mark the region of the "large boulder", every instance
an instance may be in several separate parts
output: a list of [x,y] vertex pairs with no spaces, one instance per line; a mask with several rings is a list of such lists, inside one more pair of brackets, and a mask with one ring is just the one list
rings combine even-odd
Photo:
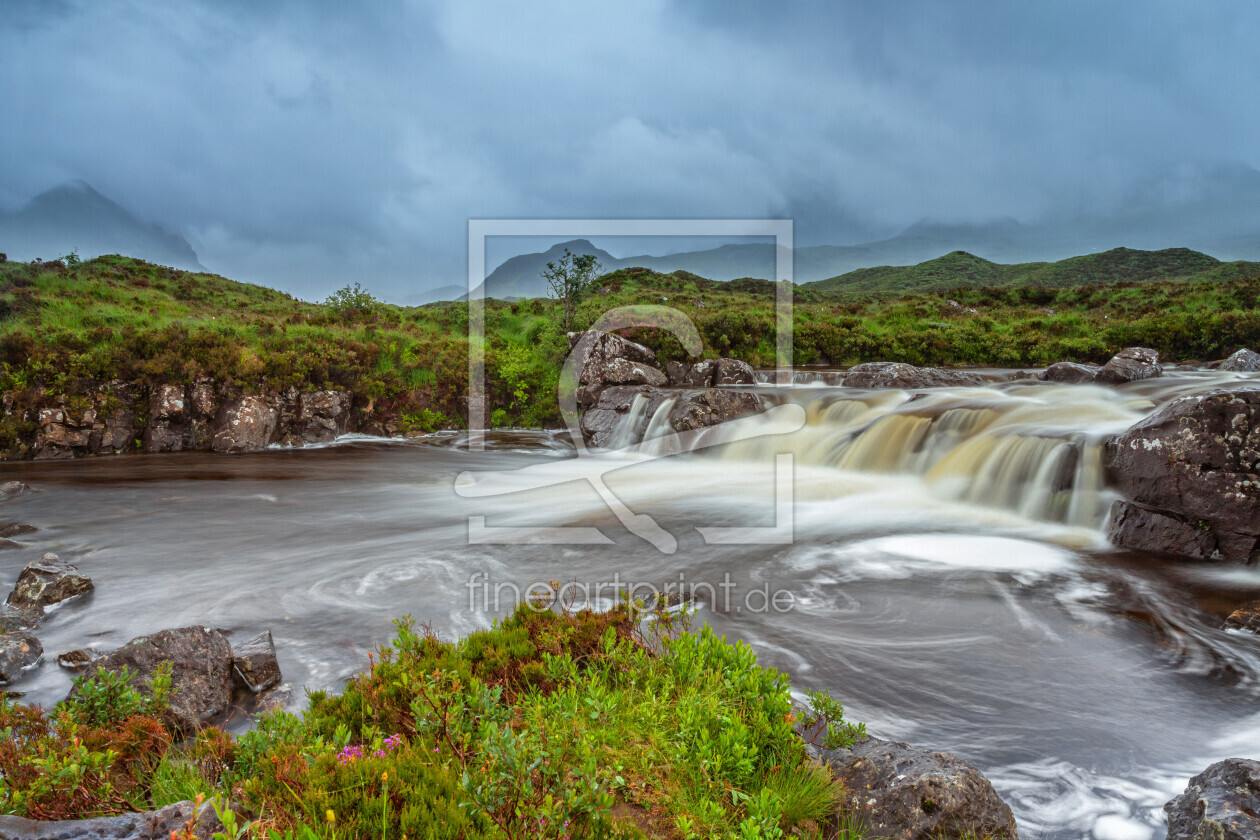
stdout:
[[1168,840],[1254,840],[1260,836],[1260,762],[1237,758],[1230,758],[1212,765],[1191,780],[1183,793],[1163,806],[1168,818]]
[[603,449],[611,443],[622,423],[626,421],[629,410],[636,398],[641,395],[650,401],[648,410],[640,420],[645,422],[650,416],[650,409],[661,401],[661,393],[654,388],[643,386],[612,386],[601,391],[597,402],[594,407],[584,412],[581,417],[581,430],[588,445]]
[[232,651],[234,671],[235,675],[242,687],[256,694],[278,686],[282,679],[271,631],[267,630],[255,637],[233,647]]
[[1260,371],[1260,354],[1244,347],[1234,353],[1217,366],[1217,370],[1233,372],[1255,372]]
[[752,367],[743,361],[727,358],[719,358],[716,363],[713,385],[717,386],[740,385],[756,385],[755,373]]
[[637,384],[664,385],[669,379],[657,368],[655,354],[649,349],[616,334],[590,331],[585,333],[569,333],[568,336],[578,378],[577,401],[580,408],[587,409],[595,406],[603,389],[611,385]]
[[669,420],[674,430],[684,432],[711,426],[760,412],[763,408],[761,400],[755,393],[708,389],[704,391],[689,393],[678,399],[670,411]]
[[1119,546],[1144,550],[1171,551],[1200,559],[1222,559],[1243,564],[1260,560],[1260,387],[1217,390],[1174,400],[1122,434],[1107,440],[1103,454],[1111,481],[1128,499],[1113,509],[1109,537]]
[[262,450],[272,442],[277,427],[279,412],[272,400],[261,396],[244,396],[231,401],[221,409],[215,421],[211,444],[215,451],[236,453]]
[[1161,376],[1163,369],[1159,362],[1159,352],[1149,348],[1134,347],[1125,349],[1118,353],[1098,371],[1095,380],[1102,383],[1118,384]]
[[717,365],[717,360],[703,360],[695,363],[681,362],[669,362],[666,366],[666,372],[670,385],[677,387],[702,388],[711,387],[714,383],[715,372]]
[[984,380],[978,375],[964,372],[937,368],[922,368],[903,363],[881,362],[858,364],[850,369],[843,380],[843,385],[847,387],[882,389],[913,389],[956,386],[975,386],[984,384]]
[[55,554],[50,553],[27,565],[20,573],[16,584],[6,603],[20,610],[41,612],[46,608],[86,593],[93,589],[93,582],[72,564],[62,560]]
[[[88,664],[82,672],[88,678],[102,671],[118,672],[125,667],[131,671],[131,684],[142,691],[148,691],[154,671],[165,662],[171,662],[172,694],[166,723],[174,730],[183,733],[191,733],[211,723],[228,711],[232,699],[233,679],[233,654],[228,640],[218,631],[203,627],[187,627],[162,631],[135,639]],[[73,697],[77,689],[70,691]]]
[[79,820],[40,821],[14,816],[0,816],[0,840],[167,840],[177,835],[182,838],[187,824],[193,822],[192,837],[196,840],[210,840],[216,832],[222,833],[224,829],[209,801],[205,802],[199,807],[192,801],[181,801],[158,810]]
[[1042,380],[1047,381],[1080,384],[1093,382],[1101,368],[1096,365],[1085,364],[1063,361],[1051,365],[1039,376]]
[[1012,810],[1001,800],[988,780],[973,766],[952,753],[932,752],[868,736],[847,749],[818,751],[850,794],[844,807],[860,814],[872,835],[893,840],[930,840],[979,837],[995,840],[1019,838]]
[[8,685],[18,680],[24,671],[38,664],[43,654],[43,648],[37,638],[27,632],[0,633],[0,685]]
[[349,425],[352,396],[349,391],[331,390],[304,392],[298,396],[298,415],[291,432],[306,443],[329,442],[347,433]]

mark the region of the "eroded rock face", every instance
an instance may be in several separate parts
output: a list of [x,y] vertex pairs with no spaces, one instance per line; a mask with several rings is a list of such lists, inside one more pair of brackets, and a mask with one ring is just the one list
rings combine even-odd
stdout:
[[670,385],[677,387],[704,388],[711,387],[714,383],[714,378],[717,365],[716,360],[704,360],[696,363],[680,362],[669,362],[666,367],[666,372]]
[[1260,387],[1219,390],[1177,399],[1105,444],[1104,457],[1111,480],[1132,504],[1113,508],[1109,537],[1119,546],[1144,550],[1173,551],[1202,559],[1217,558],[1240,564],[1260,561]]
[[917,749],[906,744],[867,737],[849,749],[832,751],[820,749],[819,753],[850,793],[846,806],[862,813],[871,835],[896,840],[931,840],[969,836],[1018,839],[1016,824],[1010,808],[999,797],[988,780],[973,766],[955,755]]
[[713,384],[717,386],[740,385],[756,385],[756,378],[752,367],[743,361],[726,358],[720,358],[716,362]]
[[1097,374],[1101,370],[1100,366],[1063,361],[1051,365],[1041,374],[1040,378],[1045,381],[1079,384],[1093,382]]
[[578,376],[577,400],[579,408],[585,410],[595,407],[603,390],[609,386],[631,384],[664,385],[669,380],[656,366],[655,354],[649,349],[615,334],[596,332],[568,333],[569,345],[577,354],[573,364]]
[[216,420],[212,441],[213,450],[220,452],[248,452],[264,449],[274,438],[280,413],[275,404],[267,398],[258,396],[245,396],[236,399],[224,406]]
[[279,685],[282,679],[272,635],[268,630],[253,638],[233,647],[232,658],[235,674],[244,688],[256,694]]
[[614,386],[606,388],[600,392],[598,400],[594,407],[582,413],[580,422],[583,435],[589,445],[599,448],[607,448],[627,414],[636,397],[641,394],[650,399],[660,393],[649,387],[627,386]]
[[1237,351],[1219,364],[1216,370],[1235,372],[1253,372],[1260,371],[1260,353],[1244,348]]
[[1096,373],[1095,381],[1102,383],[1116,384],[1162,376],[1163,369],[1159,362],[1159,352],[1149,348],[1134,347],[1123,350],[1115,356]]
[[1185,792],[1163,806],[1168,818],[1168,840],[1254,840],[1260,836],[1260,762],[1237,758],[1230,758],[1212,765],[1203,772],[1191,779]]
[[43,649],[37,638],[25,632],[0,633],[0,685],[8,685],[18,680],[24,671],[36,665],[42,657]]
[[93,587],[92,580],[80,572],[78,568],[50,553],[29,564],[20,573],[16,584],[6,603],[20,610],[42,612],[45,608],[91,591]]
[[704,391],[686,394],[678,399],[669,414],[670,425],[677,431],[685,432],[715,425],[759,412],[762,408],[761,399],[754,393],[709,389]]
[[975,386],[984,384],[984,380],[977,375],[965,372],[933,368],[922,368],[902,363],[874,362],[857,365],[849,370],[843,381],[844,387],[895,389],[912,389],[957,386]]
[[20,609],[9,604],[0,604],[0,633],[7,633],[34,628],[38,625],[42,616],[42,611]]
[[133,674],[130,684],[147,693],[155,669],[164,662],[172,662],[172,695],[166,723],[175,731],[189,733],[213,722],[228,710],[232,695],[232,650],[226,638],[217,631],[202,627],[187,627],[163,631],[134,639],[122,647],[98,658],[83,669],[84,674],[90,676],[103,670],[115,672],[127,666]]
[[304,392],[298,396],[299,413],[296,422],[290,432],[305,442],[328,442],[348,433],[352,395],[345,391],[326,390],[314,392]]

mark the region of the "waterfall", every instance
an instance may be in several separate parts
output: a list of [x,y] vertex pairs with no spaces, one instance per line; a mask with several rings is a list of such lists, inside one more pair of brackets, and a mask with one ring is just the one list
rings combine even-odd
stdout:
[[672,434],[673,428],[669,422],[669,415],[678,398],[670,398],[663,401],[657,408],[650,419],[643,435],[640,451],[646,454],[660,455],[664,453],[664,443],[672,438],[666,437]]
[[619,423],[609,443],[608,448],[614,450],[621,449],[632,445],[639,441],[638,430],[641,425],[649,400],[642,393],[636,394],[626,415]]

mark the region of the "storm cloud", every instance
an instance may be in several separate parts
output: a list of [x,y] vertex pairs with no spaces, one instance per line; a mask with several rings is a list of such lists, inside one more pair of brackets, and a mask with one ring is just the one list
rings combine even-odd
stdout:
[[845,244],[891,235],[917,221],[978,222],[1009,216],[1026,223],[1129,212],[1134,201],[1193,200],[1203,181],[1259,165],[1260,7],[1244,3],[1113,2],[1010,3],[1005,1],[775,4],[710,0],[605,4],[566,2],[300,3],[294,2],[8,2],[0,28],[0,110],[0,209],[12,209],[55,184],[81,178],[140,217],[184,234],[207,267],[232,277],[276,285],[312,298],[354,279],[391,296],[462,280],[468,217],[792,217],[802,244]]

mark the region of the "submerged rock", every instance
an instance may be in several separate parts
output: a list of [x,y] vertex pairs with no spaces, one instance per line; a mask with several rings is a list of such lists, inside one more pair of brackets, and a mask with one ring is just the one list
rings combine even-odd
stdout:
[[1109,536],[1118,546],[1137,549],[1174,552],[1199,559],[1221,559],[1242,564],[1260,560],[1260,387],[1217,390],[1176,400],[1105,443],[1104,458],[1111,481],[1129,500],[1113,508]]
[[43,654],[42,646],[37,638],[25,632],[0,633],[0,685],[8,685],[18,680],[24,671],[38,664]]
[[56,657],[56,661],[59,666],[71,670],[80,670],[103,656],[105,652],[89,648],[82,648],[61,653]]
[[6,539],[36,532],[38,529],[34,526],[18,523],[6,524],[0,527],[0,538]]
[[58,558],[56,554],[48,553],[40,559],[29,564],[21,571],[14,589],[7,598],[7,603],[21,610],[38,611],[86,593],[93,589],[93,582],[73,565]]
[[1094,365],[1063,361],[1051,365],[1039,376],[1042,380],[1047,381],[1080,384],[1094,381],[1101,367]]
[[1212,765],[1191,780],[1183,793],[1163,806],[1168,818],[1168,840],[1254,840],[1260,836],[1260,762],[1237,758],[1230,758]]
[[234,672],[242,687],[256,694],[279,685],[282,679],[271,631],[267,630],[253,638],[233,647],[232,653],[233,657]]
[[907,744],[866,737],[848,749],[818,751],[850,794],[844,808],[860,813],[873,836],[895,840],[936,840],[940,838],[1019,838],[1012,810],[1002,801],[988,780],[976,768],[956,755],[913,748]]
[[984,380],[976,374],[937,368],[921,368],[910,364],[886,362],[873,362],[857,365],[849,370],[843,381],[844,387],[895,389],[912,389],[957,386],[975,386],[984,384]]
[[18,481],[10,481],[0,484],[0,497],[10,497],[18,495],[30,489],[25,483]]
[[230,708],[233,684],[232,650],[226,638],[218,631],[203,627],[187,627],[162,631],[134,639],[122,647],[102,656],[86,666],[82,672],[89,677],[101,671],[117,672],[126,666],[132,673],[131,685],[147,693],[154,672],[164,661],[172,664],[172,694],[166,722],[176,731],[188,734],[218,719]]
[[1244,347],[1234,353],[1217,366],[1217,370],[1235,372],[1253,372],[1260,371],[1260,354]]
[[1125,349],[1118,353],[1105,365],[1097,373],[1095,380],[1104,383],[1117,384],[1162,376],[1163,368],[1158,364],[1159,352],[1149,348],[1134,347]]

